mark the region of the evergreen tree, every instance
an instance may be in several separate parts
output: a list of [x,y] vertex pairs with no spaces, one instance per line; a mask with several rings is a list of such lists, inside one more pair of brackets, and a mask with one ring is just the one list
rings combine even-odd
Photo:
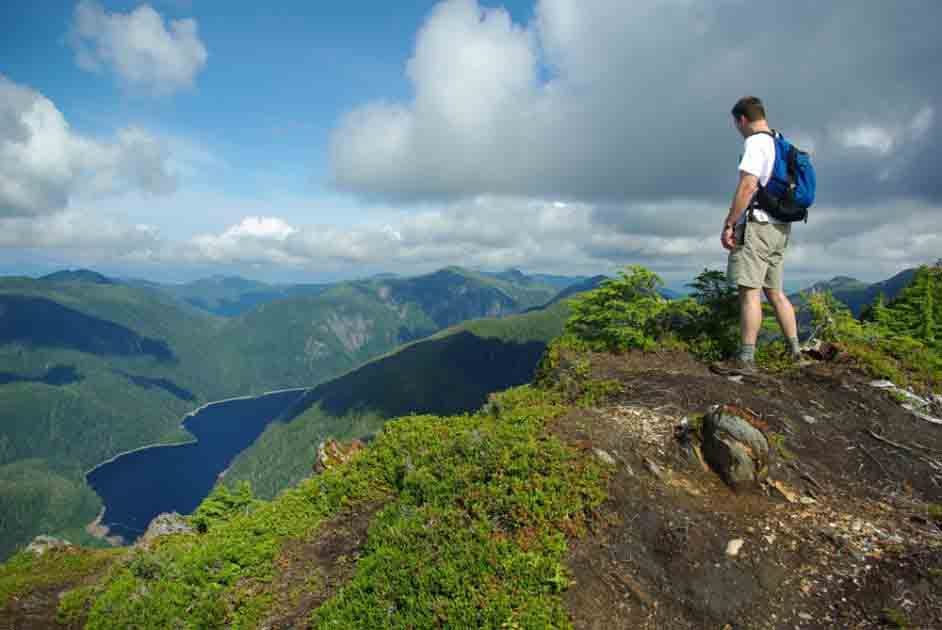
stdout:
[[930,346],[934,345],[935,339],[934,306],[934,274],[930,271],[927,275],[926,281],[927,285],[925,296],[923,302],[923,328],[922,339]]
[[898,296],[886,306],[882,315],[873,319],[888,329],[893,335],[910,337],[919,340],[938,351],[942,351],[942,285],[942,266],[920,266],[909,286],[902,290]]
[[887,309],[886,295],[881,291],[877,296],[872,304],[864,307],[860,315],[861,321],[868,321],[886,327],[889,315]]

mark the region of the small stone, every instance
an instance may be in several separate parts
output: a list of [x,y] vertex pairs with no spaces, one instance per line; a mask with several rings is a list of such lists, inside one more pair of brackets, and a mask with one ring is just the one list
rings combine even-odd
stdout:
[[797,614],[799,618],[805,621],[809,621],[813,620],[813,616],[810,614],[805,612],[801,612]]
[[863,522],[859,519],[857,519],[852,522],[851,529],[855,532],[859,532],[861,531],[863,527]]
[[593,452],[596,457],[603,462],[609,465],[616,465],[615,459],[607,452],[601,449],[595,448],[594,447]]
[[745,542],[743,539],[733,539],[728,542],[726,549],[726,555],[730,557],[736,557],[739,553]]
[[808,424],[812,424],[812,425],[817,423],[817,421],[813,416],[807,415],[803,415],[802,417],[803,421],[807,423]]

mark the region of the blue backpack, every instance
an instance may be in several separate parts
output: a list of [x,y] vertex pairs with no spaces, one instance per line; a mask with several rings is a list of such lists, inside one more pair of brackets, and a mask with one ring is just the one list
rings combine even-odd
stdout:
[[789,142],[781,133],[763,131],[759,132],[773,137],[775,147],[775,159],[771,176],[765,187],[760,185],[753,202],[752,207],[761,209],[777,220],[786,222],[807,221],[808,209],[814,202],[816,187],[816,175],[808,153],[800,150]]

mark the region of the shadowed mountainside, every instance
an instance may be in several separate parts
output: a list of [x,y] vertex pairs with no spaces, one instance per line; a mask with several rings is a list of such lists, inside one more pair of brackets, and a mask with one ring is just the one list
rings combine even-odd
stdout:
[[141,356],[150,356],[162,362],[173,362],[176,356],[165,341],[145,337],[126,327],[114,322],[91,316],[48,299],[14,295],[0,295],[0,344],[23,344],[33,347],[60,348],[98,355]]
[[569,309],[564,301],[549,308],[503,318],[470,321],[404,347],[333,380],[313,388],[278,422],[272,423],[255,443],[235,459],[225,478],[229,486],[248,479],[259,496],[270,497],[309,474],[318,442],[329,436],[342,439],[368,436],[379,430],[389,418],[412,413],[454,414],[473,411],[485,402],[488,394],[530,381],[548,342],[561,334]]

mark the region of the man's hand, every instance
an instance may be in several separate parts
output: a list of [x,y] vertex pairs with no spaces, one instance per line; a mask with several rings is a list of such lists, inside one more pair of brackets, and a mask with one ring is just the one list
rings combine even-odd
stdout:
[[732,251],[735,248],[736,242],[734,229],[731,226],[725,225],[720,237],[720,241],[724,249]]

